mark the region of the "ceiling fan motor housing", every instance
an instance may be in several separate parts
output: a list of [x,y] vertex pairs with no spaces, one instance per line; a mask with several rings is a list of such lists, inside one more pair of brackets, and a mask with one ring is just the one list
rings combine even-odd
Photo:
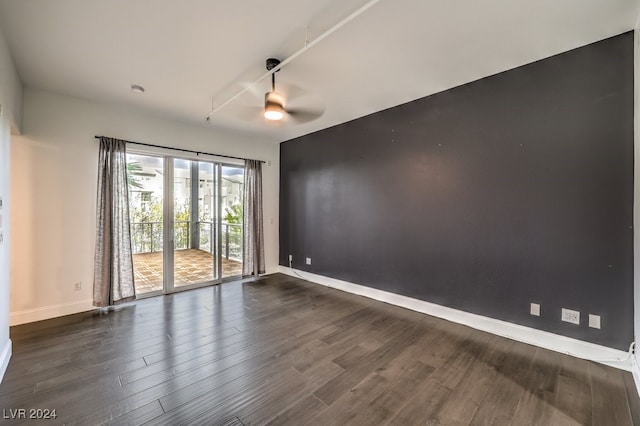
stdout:
[[265,93],[265,97],[264,118],[271,120],[279,120],[283,118],[284,114],[284,110],[283,106],[284,102],[282,95],[274,91]]
[[279,59],[273,58],[268,58],[266,61],[266,69],[269,71],[278,66],[281,62]]
[[276,106],[283,107],[284,105],[284,100],[283,96],[279,93],[274,91],[270,91],[270,92],[265,93],[265,106],[274,105],[278,105]]
[[[275,91],[275,75],[274,72],[271,76],[272,80],[272,91],[266,93],[265,98],[264,117],[269,120],[277,121],[280,120],[284,117],[284,100],[283,96]],[[273,58],[268,58],[266,61],[266,67],[269,72],[280,64],[280,60]]]

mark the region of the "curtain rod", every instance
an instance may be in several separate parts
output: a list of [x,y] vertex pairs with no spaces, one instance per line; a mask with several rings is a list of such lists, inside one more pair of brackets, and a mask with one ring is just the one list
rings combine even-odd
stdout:
[[[205,152],[186,149],[169,147],[152,144],[137,142],[130,141],[124,140],[127,144],[131,144],[144,146],[158,148],[167,149],[177,151],[192,153],[198,156],[201,154],[219,157],[241,160],[252,160],[248,159],[240,157],[226,155],[209,153]],[[102,138],[106,136],[93,136],[97,139]],[[262,163],[267,163],[263,160],[253,160],[254,161],[258,161]]]

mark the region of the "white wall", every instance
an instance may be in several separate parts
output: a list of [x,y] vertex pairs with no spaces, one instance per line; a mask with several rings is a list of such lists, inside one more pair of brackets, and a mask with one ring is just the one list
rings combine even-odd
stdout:
[[[640,86],[640,16],[637,22],[634,34],[634,124],[634,225],[634,326],[635,342],[640,342]],[[640,388],[640,372],[635,369],[634,376],[639,390]],[[637,349],[635,353],[636,361],[634,368],[640,364],[640,357]]]
[[22,86],[0,28],[0,101],[2,112],[0,118],[0,196],[3,200],[3,206],[0,212],[1,222],[0,231],[3,235],[3,240],[0,244],[0,381],[1,381],[7,366],[11,352],[11,342],[9,338],[9,287],[10,243],[11,239],[10,224],[10,208],[11,204],[10,191],[10,165],[11,139],[11,128],[16,133],[20,131],[22,115]]
[[[12,155],[13,230],[11,272],[11,324],[17,324],[91,309],[95,231],[95,210],[98,144],[93,135],[103,135],[129,140],[270,161],[263,168],[266,260],[268,271],[274,270],[278,263],[278,200],[279,152],[277,144],[248,136],[173,121],[136,110],[88,101],[29,88],[25,90],[23,135],[18,137]],[[74,291],[73,283],[82,281],[82,291]]]

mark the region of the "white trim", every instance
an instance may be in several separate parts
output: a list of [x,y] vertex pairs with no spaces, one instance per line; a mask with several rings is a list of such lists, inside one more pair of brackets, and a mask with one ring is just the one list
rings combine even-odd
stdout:
[[230,158],[212,154],[199,153],[199,154],[181,151],[180,148],[158,147],[150,147],[142,145],[136,145],[133,141],[127,145],[127,153],[138,155],[145,155],[157,157],[169,157],[181,159],[212,162],[219,163],[223,165],[227,165],[239,167],[244,167],[244,160],[239,157],[237,158]]
[[1,383],[8,366],[12,353],[12,340],[8,339],[0,356],[0,383]]
[[[10,313],[10,326],[18,325],[38,321],[50,319],[58,317],[97,309],[93,304],[92,300],[87,300],[65,304],[54,305],[14,312]],[[148,296],[142,295],[138,296],[136,300],[137,301],[150,297],[154,297],[169,294],[174,294],[183,290],[178,290],[173,293],[164,293],[161,291]],[[184,291],[192,290],[200,288],[210,287],[218,283],[203,283],[202,285],[185,289]],[[280,272],[279,266],[267,268],[267,275]],[[238,277],[236,281],[249,280],[249,279]]]
[[638,394],[640,395],[640,368],[638,364],[638,361],[635,353],[631,358],[632,368],[631,370]]
[[626,352],[552,333],[475,314],[416,299],[352,283],[289,268],[284,266],[280,266],[280,272],[291,276],[295,276],[322,285],[405,308],[458,323],[483,331],[572,356],[597,362],[631,372],[631,362]]
[[[634,333],[635,341],[639,343],[640,329],[640,237],[639,231],[640,227],[640,196],[638,188],[640,188],[640,81],[640,39],[640,9],[634,27],[634,179],[633,222],[634,268]],[[632,371],[635,384],[640,395],[640,374],[636,349],[636,353],[632,357]]]
[[278,265],[276,266],[268,266],[266,267],[266,271],[264,275],[268,275],[282,272],[281,267],[282,269],[282,267]]
[[65,304],[54,305],[14,312],[10,313],[10,325],[13,326],[36,321],[44,320],[58,317],[87,311],[92,310],[97,308],[93,306],[92,300],[86,300],[82,301]]

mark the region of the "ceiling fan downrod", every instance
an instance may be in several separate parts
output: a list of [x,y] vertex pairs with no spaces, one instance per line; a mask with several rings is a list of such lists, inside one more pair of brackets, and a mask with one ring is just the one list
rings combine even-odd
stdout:
[[[278,59],[274,58],[268,58],[266,61],[266,68],[269,72],[278,66],[282,62]],[[272,91],[276,92],[275,91],[275,72],[279,72],[281,70],[279,69],[278,69],[271,74],[272,80]]]

